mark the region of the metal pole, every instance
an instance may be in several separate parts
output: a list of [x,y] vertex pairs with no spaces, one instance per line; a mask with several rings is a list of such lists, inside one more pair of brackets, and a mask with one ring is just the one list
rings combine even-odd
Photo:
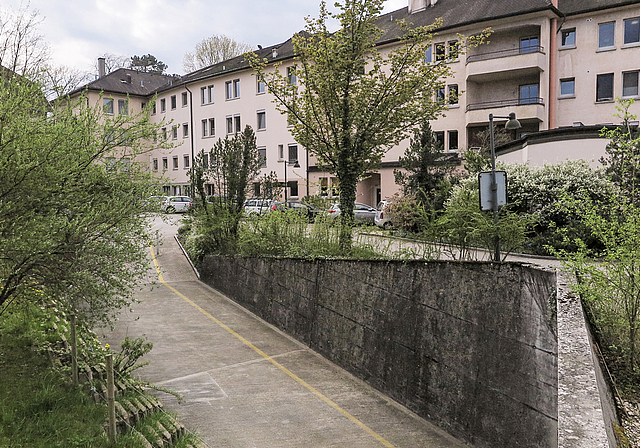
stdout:
[[495,151],[493,114],[489,114],[490,136],[491,162],[492,166],[491,175],[491,183],[490,187],[491,191],[491,197],[495,231],[496,233],[494,237],[494,261],[499,262],[500,260],[500,244],[498,230],[498,198],[497,189],[496,172]]
[[113,360],[113,354],[107,354],[106,357],[107,379],[107,393],[108,415],[108,436],[111,443],[115,445],[116,433],[115,403],[115,387],[114,383]]
[[285,158],[284,163],[284,177],[285,183],[284,190],[285,202],[289,201],[288,200],[287,189],[288,191],[287,174],[287,170],[288,162]]

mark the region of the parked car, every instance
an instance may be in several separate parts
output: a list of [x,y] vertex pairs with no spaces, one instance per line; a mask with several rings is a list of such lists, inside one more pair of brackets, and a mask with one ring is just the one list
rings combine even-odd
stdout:
[[272,211],[294,210],[304,215],[308,218],[309,222],[313,222],[320,211],[316,209],[310,205],[300,201],[289,201],[285,202],[278,202],[272,205],[271,210]]
[[[377,209],[368,205],[361,203],[355,203],[353,211],[354,211],[354,223],[359,224],[373,225],[377,210]],[[341,212],[340,209],[340,205],[337,203],[332,205],[327,211],[328,216],[334,218],[340,216]]]
[[388,200],[383,200],[378,203],[377,207],[377,211],[374,220],[376,226],[386,229],[391,227],[391,223],[388,217],[386,210],[387,206],[392,202]]
[[249,199],[245,201],[243,208],[246,215],[261,215],[270,211],[271,207],[274,205],[275,201],[267,199]]
[[160,211],[164,209],[162,207],[167,198],[167,196],[151,196],[145,200],[145,208],[149,210],[150,211]]
[[193,206],[193,202],[191,198],[186,196],[168,196],[162,203],[162,210],[167,213],[186,212],[190,210]]

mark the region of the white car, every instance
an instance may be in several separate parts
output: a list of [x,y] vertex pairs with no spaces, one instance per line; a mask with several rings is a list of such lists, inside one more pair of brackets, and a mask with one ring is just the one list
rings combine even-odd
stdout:
[[[374,219],[377,212],[375,208],[365,204],[356,202],[353,209],[354,215],[354,224],[362,224],[369,225],[374,224]],[[332,205],[327,211],[328,216],[334,218],[340,216],[341,213],[339,204],[337,203]]]
[[249,199],[245,201],[243,208],[245,214],[250,216],[255,215],[261,215],[268,212],[275,203],[273,200],[265,199]]
[[162,203],[161,208],[165,213],[187,212],[193,206],[193,202],[191,198],[186,196],[168,196]]
[[385,209],[392,202],[388,200],[383,200],[378,203],[377,207],[377,211],[374,220],[376,226],[386,229],[391,227],[391,223],[388,217],[388,215]]

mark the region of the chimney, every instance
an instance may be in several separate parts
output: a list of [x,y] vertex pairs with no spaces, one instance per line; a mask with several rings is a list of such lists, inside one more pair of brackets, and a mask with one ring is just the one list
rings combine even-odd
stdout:
[[431,0],[409,0],[408,9],[409,14],[412,14],[417,12],[422,11],[427,8],[427,4],[435,3],[435,1]]
[[98,62],[99,78],[101,78],[105,76],[106,74],[106,69],[105,58],[101,58],[98,58]]

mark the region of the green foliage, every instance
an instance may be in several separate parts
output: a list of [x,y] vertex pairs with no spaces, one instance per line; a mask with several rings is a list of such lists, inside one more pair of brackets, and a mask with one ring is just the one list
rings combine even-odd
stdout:
[[610,130],[604,129],[600,135],[611,140],[605,149],[606,155],[600,159],[606,173],[632,203],[638,205],[640,204],[640,133],[637,128],[633,131],[629,123],[638,117],[629,112],[629,108],[634,104],[634,99],[623,100],[619,98],[617,107],[620,113],[613,115],[623,119],[623,125]]
[[115,310],[128,304],[139,280],[143,278],[147,269],[146,239],[148,227],[144,214],[145,209],[144,198],[155,193],[155,185],[144,164],[136,164],[136,158],[150,148],[149,143],[158,131],[158,126],[150,124],[148,111],[128,115],[104,116],[101,107],[88,107],[84,97],[77,103],[60,102],[50,105],[45,102],[38,85],[17,77],[4,79],[0,97],[0,232],[3,241],[0,247],[0,314],[15,301],[38,298],[36,291],[59,300],[61,308],[77,311],[78,319],[93,322],[109,320]]
[[[618,189],[606,177],[602,172],[589,167],[586,161],[569,161],[555,165],[546,165],[542,167],[531,167],[527,165],[507,165],[503,167],[508,173],[508,209],[524,217],[531,216],[536,224],[529,229],[527,251],[538,254],[548,254],[547,246],[571,250],[578,249],[574,242],[578,238],[586,243],[588,247],[595,249],[602,246],[597,238],[584,223],[582,218],[587,204],[594,203],[598,205],[600,217],[606,218],[617,203],[619,198]],[[561,228],[563,233],[557,233]]]
[[[351,245],[351,231],[357,182],[366,171],[377,168],[386,150],[404,139],[409,131],[424,119],[434,119],[443,113],[446,105],[434,99],[434,92],[452,72],[449,64],[430,64],[425,62],[424,54],[432,43],[432,33],[442,22],[438,22],[430,26],[411,28],[403,22],[399,22],[401,45],[382,56],[375,45],[383,31],[375,24],[382,10],[383,0],[351,0],[334,4],[339,12],[331,13],[323,0],[320,5],[320,13],[317,19],[308,18],[305,32],[294,35],[295,64],[293,69],[299,82],[292,82],[291,73],[281,73],[277,64],[272,71],[266,59],[259,59],[255,54],[249,55],[252,66],[265,82],[280,111],[288,115],[295,139],[317,158],[318,164],[337,176],[340,184],[340,207],[342,211],[340,242],[342,249],[347,251]],[[469,39],[460,47],[480,43],[488,33]],[[341,25],[336,33],[329,30],[329,23],[335,21]]]
[[[458,163],[457,154],[444,154],[442,144],[436,142],[428,120],[424,120],[414,132],[409,145],[404,154],[399,160],[402,170],[394,170],[396,184],[401,185],[405,194],[416,198],[423,208],[435,210],[441,210],[449,192],[450,178]],[[456,157],[453,161],[450,156]]]
[[640,380],[638,332],[640,331],[640,209],[634,205],[622,202],[616,209],[615,219],[604,219],[598,212],[599,207],[592,203],[583,211],[583,220],[589,229],[604,245],[601,262],[593,263],[589,257],[592,253],[584,243],[578,239],[575,243],[580,249],[574,253],[562,250],[553,252],[565,260],[565,267],[577,276],[573,288],[584,300],[597,329],[600,340],[613,356],[611,360],[618,369],[626,372],[630,384],[636,384]]
[[168,66],[161,61],[157,60],[156,57],[150,54],[139,56],[135,55],[131,57],[130,62],[130,68],[142,72],[160,75],[164,73]]

